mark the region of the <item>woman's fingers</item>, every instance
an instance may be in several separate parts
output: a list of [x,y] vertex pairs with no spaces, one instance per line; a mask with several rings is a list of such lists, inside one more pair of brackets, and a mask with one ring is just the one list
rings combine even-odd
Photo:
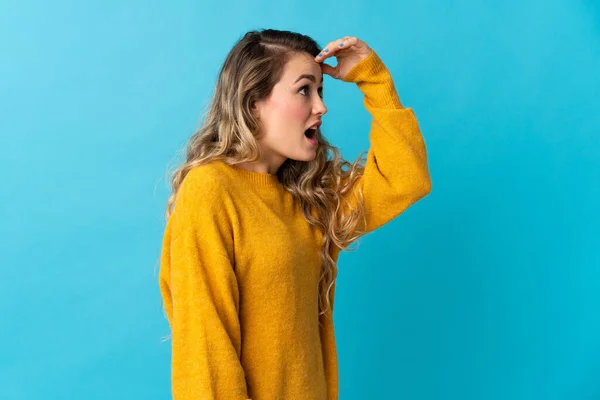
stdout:
[[332,77],[337,79],[338,78],[338,74],[336,68],[324,63],[322,63],[321,66],[322,73],[332,76]]
[[326,46],[323,49],[315,58],[316,62],[321,62],[330,57],[335,55],[340,52],[354,45],[358,44],[359,40],[355,37],[346,36],[335,41],[331,42]]

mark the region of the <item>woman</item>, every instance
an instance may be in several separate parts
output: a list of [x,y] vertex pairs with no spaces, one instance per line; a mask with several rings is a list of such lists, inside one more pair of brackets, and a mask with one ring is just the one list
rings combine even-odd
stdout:
[[[429,193],[431,185],[428,171],[426,149],[412,110],[402,106],[388,70],[374,51],[361,40],[349,36],[333,41],[321,50],[312,38],[287,31],[265,30],[248,32],[230,51],[220,72],[212,103],[201,128],[188,142],[186,160],[171,177],[173,193],[169,199],[159,278],[160,288],[172,334],[172,390],[174,399],[332,400],[338,397],[337,361],[332,313],[338,253],[361,236],[383,225]],[[360,157],[352,164],[340,159],[338,150],[327,142],[320,131],[321,118],[327,111],[322,98],[323,74],[358,85],[364,96],[364,105],[373,118],[366,164]],[[322,62],[333,56],[338,60],[336,68]]]

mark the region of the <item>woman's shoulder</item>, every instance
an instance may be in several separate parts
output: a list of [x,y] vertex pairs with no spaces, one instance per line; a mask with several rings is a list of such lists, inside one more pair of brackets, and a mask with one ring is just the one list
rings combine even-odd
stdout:
[[233,210],[232,203],[227,183],[230,179],[221,172],[218,165],[211,162],[191,168],[182,180],[177,192],[172,213],[169,219],[169,229],[179,232],[189,229],[194,230],[198,226],[206,227],[219,225],[224,229],[228,229],[231,214]]
[[223,162],[219,160],[214,160],[207,163],[194,167],[187,173],[180,186],[180,190],[184,193],[194,194],[194,197],[202,195],[205,200],[211,200],[222,199],[223,194],[227,194],[234,188],[232,179],[228,172],[227,168],[224,168]]

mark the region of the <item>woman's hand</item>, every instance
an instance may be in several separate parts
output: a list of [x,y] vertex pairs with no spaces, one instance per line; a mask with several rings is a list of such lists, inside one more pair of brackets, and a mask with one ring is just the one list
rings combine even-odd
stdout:
[[[323,73],[331,76],[336,79],[342,79],[352,68],[370,55],[372,50],[366,43],[355,37],[345,36],[345,37],[329,43],[314,60],[321,64],[321,68]],[[335,55],[338,64],[334,67],[327,64],[321,63],[326,59]]]

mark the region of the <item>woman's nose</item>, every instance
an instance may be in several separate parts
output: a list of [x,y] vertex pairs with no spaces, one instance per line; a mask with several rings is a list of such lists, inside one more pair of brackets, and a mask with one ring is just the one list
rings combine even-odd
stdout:
[[314,109],[315,113],[323,115],[326,114],[328,110],[324,103],[320,98],[314,106]]

